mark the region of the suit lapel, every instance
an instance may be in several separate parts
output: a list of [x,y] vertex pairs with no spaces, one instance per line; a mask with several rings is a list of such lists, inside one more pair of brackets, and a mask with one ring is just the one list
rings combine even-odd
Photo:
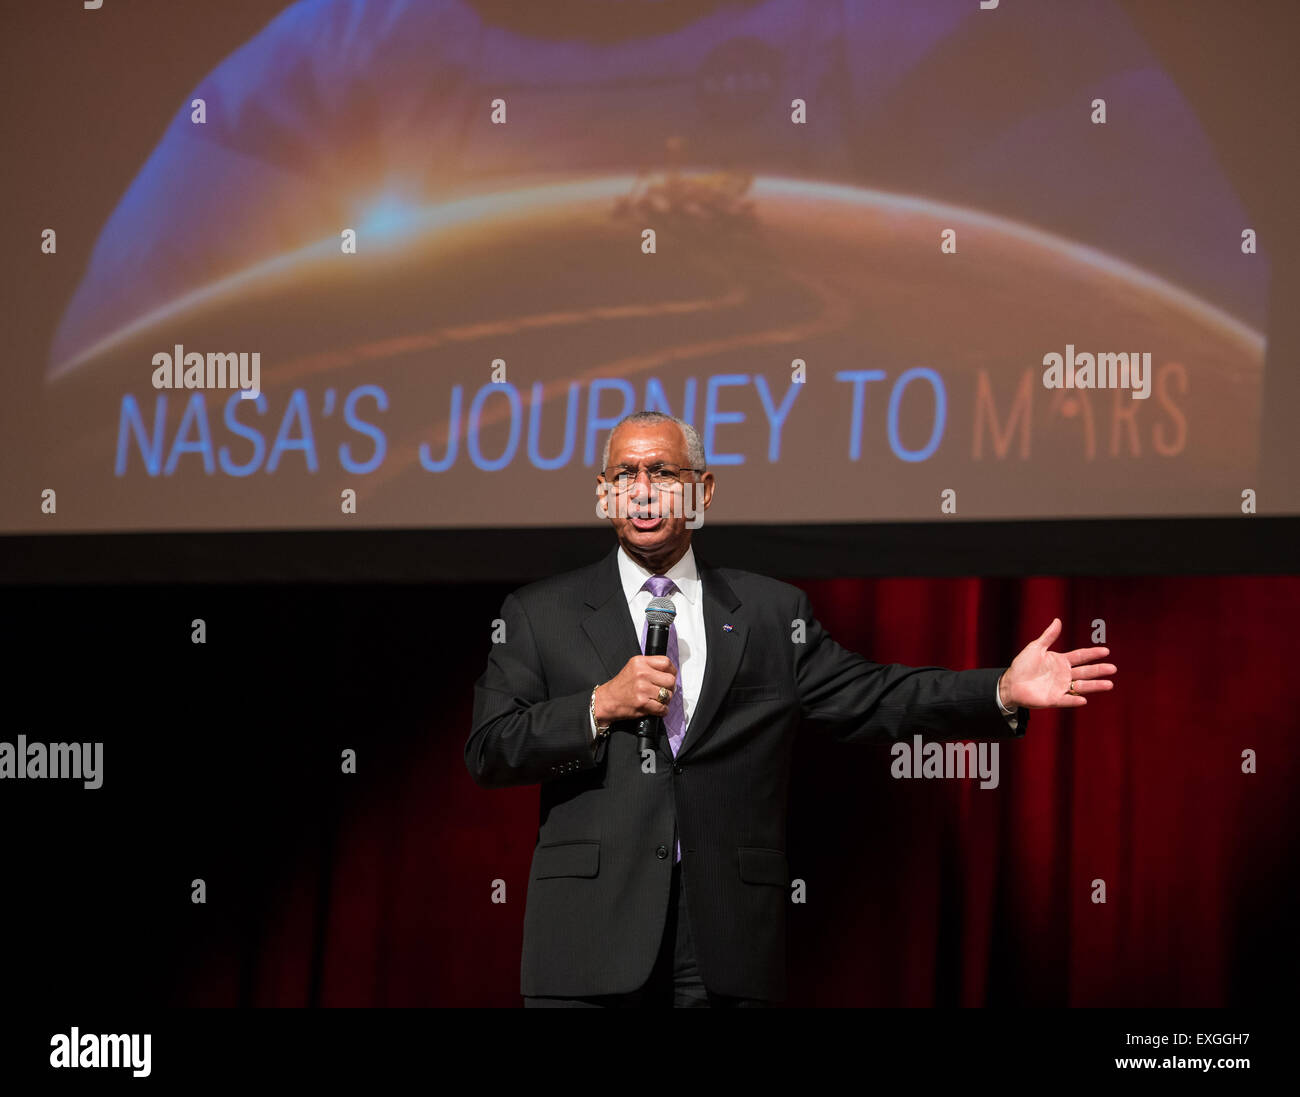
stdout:
[[[687,727],[683,744],[677,756],[678,762],[709,736],[716,713],[738,670],[747,640],[748,625],[734,613],[742,603],[719,572],[704,561],[697,553],[696,561],[702,580],[704,626],[706,638],[706,655],[705,672],[700,694]],[[731,631],[723,631],[724,623],[732,626]]]
[[583,627],[599,655],[609,678],[615,677],[632,657],[641,654],[640,640],[633,626],[620,582],[617,558],[620,547],[616,544],[614,550],[594,566],[586,597],[586,604],[595,610],[583,620]]

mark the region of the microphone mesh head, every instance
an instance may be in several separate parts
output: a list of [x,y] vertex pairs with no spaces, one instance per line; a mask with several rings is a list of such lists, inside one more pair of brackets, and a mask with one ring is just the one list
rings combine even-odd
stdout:
[[657,597],[650,600],[645,612],[649,624],[663,626],[671,626],[675,618],[676,610],[672,600],[667,597]]

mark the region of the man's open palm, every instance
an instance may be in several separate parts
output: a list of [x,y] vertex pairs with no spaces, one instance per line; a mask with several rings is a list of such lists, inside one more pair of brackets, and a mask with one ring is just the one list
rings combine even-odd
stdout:
[[1029,708],[1078,707],[1088,704],[1086,695],[1107,691],[1115,684],[1107,679],[1118,671],[1114,664],[1092,662],[1109,654],[1107,647],[1093,647],[1062,653],[1050,651],[1050,646],[1059,636],[1062,628],[1060,618],[1054,618],[1045,631],[1019,653],[1001,680],[1000,691],[1003,704],[1008,707],[1024,706]]

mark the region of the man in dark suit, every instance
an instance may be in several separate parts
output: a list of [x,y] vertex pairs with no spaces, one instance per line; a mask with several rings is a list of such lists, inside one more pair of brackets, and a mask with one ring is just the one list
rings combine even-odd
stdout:
[[[874,664],[837,644],[816,621],[806,594],[792,585],[696,559],[690,544],[695,516],[710,506],[715,484],[697,434],[688,424],[660,413],[640,412],[619,422],[607,440],[596,492],[620,542],[602,561],[516,590],[503,603],[504,642],[495,644],[475,689],[473,727],[464,752],[471,775],[483,787],[541,784],[540,825],[531,867],[525,919],[521,986],[526,1005],[767,1005],[785,997],[786,815],[790,757],[795,733],[804,719],[819,720],[840,741],[1021,737],[1033,708],[1082,706],[1087,695],[1112,688],[1113,664],[1089,662],[1109,654],[1104,646],[1056,654],[1047,649],[1061,629],[1057,619],[1006,668],[961,671]],[[666,655],[643,655],[645,610],[652,597],[669,597],[675,611]],[[655,748],[641,754],[635,732],[644,715],[664,720]]]

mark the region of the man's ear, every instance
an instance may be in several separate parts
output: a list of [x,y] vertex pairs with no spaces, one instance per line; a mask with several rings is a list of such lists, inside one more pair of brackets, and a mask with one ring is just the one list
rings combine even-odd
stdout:
[[716,485],[716,480],[711,472],[706,472],[702,478],[702,484],[704,487],[702,505],[705,510],[710,506],[714,489]]
[[[700,480],[691,484],[691,498],[687,516],[694,522],[711,504],[712,493],[715,481],[711,478],[711,474],[705,474]],[[698,523],[693,525],[688,521],[689,528],[697,528]]]

